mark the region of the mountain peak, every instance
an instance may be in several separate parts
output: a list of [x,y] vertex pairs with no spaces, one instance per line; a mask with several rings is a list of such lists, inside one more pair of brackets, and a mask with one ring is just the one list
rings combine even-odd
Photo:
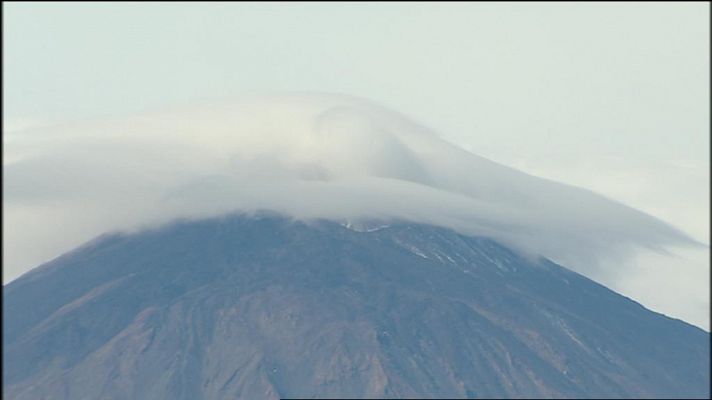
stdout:
[[545,259],[532,260],[489,238],[465,236],[447,228],[391,220],[379,230],[354,230],[327,220],[303,222],[273,214],[258,214],[179,222],[149,231],[106,236],[44,266],[41,273],[30,273],[4,287],[4,305],[15,312],[5,314],[5,394],[15,399],[32,399],[64,393],[61,398],[211,398],[262,397],[632,397],[709,396],[709,334],[695,327],[654,313],[590,280]]

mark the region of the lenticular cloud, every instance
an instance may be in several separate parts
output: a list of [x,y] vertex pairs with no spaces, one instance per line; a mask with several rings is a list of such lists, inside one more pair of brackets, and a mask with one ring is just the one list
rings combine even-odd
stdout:
[[535,177],[475,155],[439,138],[437,134],[402,115],[363,99],[339,95],[292,94],[245,99],[229,103],[6,132],[5,201],[8,260],[17,264],[39,261],[26,254],[54,256],[100,233],[115,230],[139,229],[179,218],[200,218],[233,212],[276,211],[298,219],[371,220],[402,220],[446,226],[466,234],[489,236],[528,253],[546,256],[586,273],[601,257],[619,257],[636,247],[659,249],[665,246],[691,242],[684,234],[659,220],[590,191]]

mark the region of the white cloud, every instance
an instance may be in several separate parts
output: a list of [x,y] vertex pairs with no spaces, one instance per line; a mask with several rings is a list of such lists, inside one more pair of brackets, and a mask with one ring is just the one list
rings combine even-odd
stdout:
[[[496,159],[532,174],[584,187],[618,200],[666,221],[675,221],[675,225],[698,241],[708,244],[710,230],[709,189],[709,160],[647,157],[632,153],[625,157],[609,154],[602,154],[583,148],[576,153],[563,154],[554,152],[539,154],[497,154]],[[627,261],[624,268],[616,269],[614,274],[596,278],[619,293],[629,296],[656,311],[680,318],[709,330],[709,280],[710,274],[709,247],[699,248],[673,248],[669,254],[650,251],[638,251],[633,258]],[[613,267],[605,267],[609,272]]]
[[530,253],[541,254],[596,279],[605,280],[625,265],[620,263],[636,248],[662,250],[667,246],[693,243],[685,234],[658,219],[584,189],[539,178],[479,157],[440,139],[435,133],[402,115],[358,98],[337,95],[289,94],[242,99],[229,103],[28,129],[7,135],[5,173],[5,280],[9,280],[38,264],[106,231],[154,225],[180,217],[201,217],[241,210],[273,209],[299,218],[397,218],[446,226],[468,234],[487,235]]

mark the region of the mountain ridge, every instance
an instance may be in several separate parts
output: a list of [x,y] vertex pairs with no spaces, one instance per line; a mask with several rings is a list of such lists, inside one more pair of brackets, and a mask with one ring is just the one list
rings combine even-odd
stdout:
[[138,233],[105,235],[26,274],[4,287],[4,393],[13,399],[42,398],[60,392],[65,397],[140,398],[329,397],[704,397],[709,395],[709,332],[648,310],[641,305],[549,260],[526,258],[490,239],[466,236],[445,228],[390,220],[382,229],[361,232],[331,221],[298,222],[272,213],[179,222]]

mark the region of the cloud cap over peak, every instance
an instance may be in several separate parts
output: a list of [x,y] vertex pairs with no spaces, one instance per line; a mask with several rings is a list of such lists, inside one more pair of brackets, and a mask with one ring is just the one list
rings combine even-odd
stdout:
[[[6,132],[5,201],[8,263],[18,269],[40,261],[31,257],[52,257],[101,233],[113,230],[135,229],[180,218],[199,218],[239,211],[272,210],[300,219],[399,219],[448,227],[466,234],[487,236],[529,253],[546,256],[588,275],[615,272],[598,270],[598,260],[626,256],[635,246],[662,250],[667,245],[694,243],[686,235],[660,220],[589,191],[532,176],[478,156],[446,142],[435,133],[407,117],[363,99],[343,95],[294,93],[244,98],[231,102]],[[31,253],[27,241],[40,245]]]

